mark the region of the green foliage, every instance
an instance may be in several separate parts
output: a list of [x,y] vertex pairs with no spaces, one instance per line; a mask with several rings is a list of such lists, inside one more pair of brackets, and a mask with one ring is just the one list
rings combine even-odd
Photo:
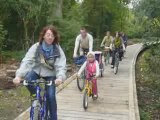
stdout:
[[[25,52],[26,51],[2,51],[1,56],[2,54],[3,58],[5,61],[11,59],[11,58],[19,61],[22,60],[23,56],[24,58]],[[4,62],[4,61],[3,60],[3,62]]]
[[140,116],[141,120],[151,120],[151,117],[149,113],[144,111],[141,109],[140,110]]
[[73,19],[69,21],[67,20],[61,19],[56,20],[58,21],[54,21],[54,25],[59,26],[57,27],[61,37],[59,38],[61,38],[60,43],[64,51],[66,56],[67,56],[67,60],[68,62],[72,62],[72,58],[74,46],[76,37],[77,34],[78,36],[79,29],[81,25],[81,24],[77,22],[77,21]]
[[159,82],[160,74],[159,68],[160,66],[160,50],[159,52],[160,45],[158,45],[148,49],[143,53],[142,54],[138,60],[136,67],[136,72],[137,88],[139,105],[140,111],[140,115],[142,120],[146,120],[157,119],[159,114],[158,112],[160,109],[160,86],[160,80]]
[[0,21],[0,52],[1,52],[3,45],[4,39],[5,41],[5,36],[7,33],[6,29],[5,31],[2,24]]
[[[37,41],[40,30],[45,26],[49,24],[55,25],[60,33],[61,39],[61,44],[66,53],[69,59],[71,58],[73,51],[75,38],[79,31],[80,26],[84,25],[88,27],[89,32],[93,35],[96,43],[100,44],[102,38],[107,30],[111,31],[113,33],[116,31],[123,31],[129,35],[135,37],[139,36],[139,33],[143,33],[143,28],[138,24],[141,23],[137,21],[137,17],[135,17],[131,11],[127,6],[130,1],[131,0],[85,0],[81,3],[79,3],[74,0],[63,0],[63,5],[61,0],[39,0],[35,1],[31,0],[15,0],[17,1],[10,0],[6,1],[2,0],[0,2],[0,16],[2,19],[2,23],[4,27],[8,32],[7,39],[3,42],[4,46],[3,50],[17,50],[26,49],[30,46]],[[159,24],[156,19],[155,24]],[[59,12],[59,17],[57,16]],[[61,13],[62,11],[62,17]]]
[[86,25],[88,25],[89,28],[91,32],[92,31],[94,36],[96,37],[100,37],[104,36],[104,32],[105,32],[108,30],[113,32],[118,31],[125,31],[125,28],[128,15],[128,9],[126,5],[127,2],[126,1],[118,0],[112,1],[114,0],[85,0],[82,4],[84,18]]
[[[137,4],[135,11],[135,15],[139,18],[136,20],[138,20],[140,24],[138,25],[143,29],[143,33],[142,37],[147,37],[145,36],[154,37],[160,37],[160,33],[159,35],[160,29],[160,13],[158,12],[160,9],[160,1],[158,0],[141,0],[138,5]],[[141,24],[142,23],[144,24]]]

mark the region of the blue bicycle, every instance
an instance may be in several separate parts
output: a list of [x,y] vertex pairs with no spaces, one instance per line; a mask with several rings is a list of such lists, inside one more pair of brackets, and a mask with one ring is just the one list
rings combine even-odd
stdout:
[[[46,103],[46,93],[45,88],[44,90],[41,86],[42,83],[44,85],[45,83],[45,86],[51,86],[53,83],[53,81],[46,81],[42,79],[39,79],[30,81],[25,80],[23,81],[23,85],[27,86],[29,85],[34,86],[32,85],[36,86],[36,95],[31,101],[30,117],[30,120],[49,120],[50,116],[49,117],[49,113]],[[43,95],[40,94],[42,94],[41,92],[43,91]]]

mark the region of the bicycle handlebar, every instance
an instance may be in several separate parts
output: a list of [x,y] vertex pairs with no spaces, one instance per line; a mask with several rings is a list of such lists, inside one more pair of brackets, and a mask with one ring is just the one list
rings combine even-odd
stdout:
[[28,86],[30,84],[37,83],[35,84],[44,83],[48,86],[51,86],[53,82],[53,80],[46,81],[44,80],[38,79],[36,80],[29,81],[27,80],[23,80],[23,85]]

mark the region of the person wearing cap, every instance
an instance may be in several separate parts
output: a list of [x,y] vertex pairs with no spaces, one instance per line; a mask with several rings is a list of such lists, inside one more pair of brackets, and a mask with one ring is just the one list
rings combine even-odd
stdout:
[[94,96],[92,97],[96,98],[98,97],[97,86],[97,78],[98,78],[100,73],[99,72],[99,66],[98,62],[95,58],[94,52],[89,52],[87,55],[87,59],[84,63],[79,70],[77,74],[77,75],[79,78],[81,74],[86,68],[86,79],[89,80],[90,80],[93,75],[94,77],[92,80],[93,85],[92,87],[94,88],[92,88]]

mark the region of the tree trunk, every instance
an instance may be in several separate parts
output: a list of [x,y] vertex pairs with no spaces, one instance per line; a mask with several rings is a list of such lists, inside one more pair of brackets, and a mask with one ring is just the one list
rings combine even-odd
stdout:
[[63,4],[63,0],[55,0],[54,4],[53,15],[55,18],[62,18],[62,10]]
[[29,47],[29,43],[30,45],[29,41],[28,32],[27,21],[24,20],[23,22],[24,26],[24,42],[25,40],[24,44],[24,48],[26,51]]

